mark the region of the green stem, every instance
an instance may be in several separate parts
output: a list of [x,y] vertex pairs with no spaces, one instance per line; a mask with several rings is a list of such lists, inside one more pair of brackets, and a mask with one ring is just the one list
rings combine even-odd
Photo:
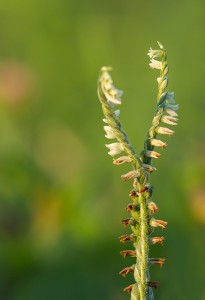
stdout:
[[141,193],[139,197],[140,209],[140,237],[141,235],[140,242],[140,250],[141,254],[140,261],[141,259],[140,268],[141,276],[140,285],[141,285],[140,289],[141,293],[140,300],[144,300],[146,299],[147,285],[146,286],[147,280],[148,258],[148,252],[147,229],[147,213],[146,200],[143,195],[143,193]]

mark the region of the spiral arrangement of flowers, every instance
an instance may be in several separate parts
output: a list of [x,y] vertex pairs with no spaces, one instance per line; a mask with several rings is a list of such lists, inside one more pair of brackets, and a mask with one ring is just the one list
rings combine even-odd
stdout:
[[109,149],[108,154],[113,157],[113,163],[116,165],[127,163],[131,164],[132,169],[120,177],[125,181],[133,179],[133,187],[129,195],[133,201],[128,204],[126,210],[130,213],[130,217],[120,221],[125,227],[129,225],[131,229],[132,233],[128,235],[123,235],[119,237],[121,243],[130,242],[133,244],[133,249],[121,251],[123,257],[130,256],[135,258],[135,263],[132,265],[123,269],[120,273],[123,276],[133,272],[135,282],[123,289],[131,294],[131,300],[149,300],[154,299],[153,288],[157,287],[159,283],[150,279],[150,275],[149,266],[155,264],[162,266],[165,262],[165,258],[149,258],[149,246],[158,243],[163,244],[164,237],[152,236],[153,228],[157,227],[166,228],[167,222],[153,217],[159,209],[153,199],[153,187],[149,182],[150,173],[156,170],[152,163],[152,158],[158,159],[161,154],[155,151],[155,147],[161,147],[163,150],[167,146],[165,142],[157,138],[158,135],[173,135],[174,131],[169,128],[163,126],[162,124],[177,125],[177,111],[179,107],[175,102],[174,97],[174,93],[167,90],[168,82],[168,73],[169,69],[168,65],[166,52],[162,44],[158,42],[159,50],[149,50],[148,55],[150,58],[150,68],[159,70],[160,74],[157,79],[158,85],[157,106],[151,126],[149,129],[147,138],[144,143],[144,147],[139,156],[136,153],[125,132],[119,119],[120,111],[115,109],[116,106],[121,104],[121,97],[123,92],[115,87],[109,72],[111,71],[111,67],[105,67],[101,68],[98,83],[98,96],[101,103],[104,116],[104,122],[105,138],[116,141],[105,145]]

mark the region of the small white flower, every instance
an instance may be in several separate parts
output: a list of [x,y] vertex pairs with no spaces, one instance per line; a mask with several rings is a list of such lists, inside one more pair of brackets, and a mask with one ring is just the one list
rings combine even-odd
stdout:
[[150,139],[150,143],[152,146],[156,146],[157,147],[158,146],[163,148],[163,149],[168,145],[166,143],[160,140],[156,139]]
[[170,109],[166,109],[166,111],[169,115],[173,117],[177,117],[178,115],[174,110]]
[[105,96],[107,100],[112,106],[119,105],[121,104],[121,99],[118,97],[114,97],[111,93],[111,91],[114,91],[112,90],[106,90],[104,85],[102,85],[102,89]]
[[113,139],[116,138],[115,133],[114,135],[113,129],[109,126],[104,126],[104,131],[105,129],[106,133],[105,137],[109,139]]
[[149,65],[152,69],[160,69],[161,71],[162,67],[162,62],[154,59],[151,59],[151,61]]
[[121,143],[117,142],[116,143],[108,144],[104,145],[110,150],[108,153],[109,155],[114,156],[122,152],[123,151],[123,147]]
[[128,156],[123,156],[121,157],[120,157],[116,159],[113,160],[113,162],[116,166],[117,165],[125,163],[131,162],[131,158]]
[[128,179],[137,178],[135,177],[139,176],[139,172],[136,170],[132,170],[134,171],[131,171],[121,176],[121,178],[125,181],[130,180]]
[[177,125],[176,121],[179,120],[177,118],[167,115],[166,115],[161,118],[161,122],[172,125]]
[[160,50],[153,50],[151,47],[147,54],[151,59],[154,58],[161,57],[162,55],[162,51]]
[[158,135],[159,134],[164,134],[171,135],[175,132],[174,131],[168,128],[164,127],[158,127],[157,130]]

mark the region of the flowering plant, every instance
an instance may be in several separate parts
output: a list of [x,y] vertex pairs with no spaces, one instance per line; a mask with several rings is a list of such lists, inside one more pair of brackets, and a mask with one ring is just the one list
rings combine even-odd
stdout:
[[[154,227],[166,228],[167,222],[153,218],[153,214],[157,213],[158,207],[152,199],[153,193],[153,187],[149,182],[150,173],[156,170],[152,163],[152,158],[156,159],[160,157],[160,153],[155,151],[155,147],[166,148],[167,144],[163,141],[157,138],[158,134],[172,136],[174,131],[162,125],[164,124],[173,125],[177,125],[177,116],[178,104],[175,104],[174,93],[167,90],[168,82],[168,73],[169,69],[168,65],[166,52],[162,44],[158,42],[159,50],[154,50],[150,49],[148,53],[151,68],[160,70],[160,74],[157,79],[158,87],[157,104],[155,114],[148,132],[148,135],[144,143],[144,148],[138,157],[123,128],[119,118],[120,110],[114,110],[115,106],[121,104],[122,91],[114,87],[112,79],[109,73],[111,70],[110,66],[101,68],[98,83],[98,95],[105,118],[103,120],[105,124],[104,129],[106,133],[105,137],[109,139],[115,139],[115,143],[105,144],[109,151],[108,154],[113,157],[113,163],[116,165],[127,163],[131,164],[132,168],[129,172],[121,176],[124,181],[133,179],[133,188],[129,195],[133,201],[126,208],[132,217],[121,220],[124,227],[130,225],[132,232],[130,235],[123,235],[119,238],[122,243],[129,241],[133,243],[134,249],[121,251],[123,257],[130,256],[136,258],[136,262],[131,266],[127,267],[120,272],[121,276],[125,276],[129,273],[133,273],[135,282],[123,290],[131,294],[131,300],[149,300],[154,299],[153,288],[157,287],[159,283],[150,279],[149,267],[154,264],[162,266],[165,262],[165,258],[149,258],[149,246],[158,243],[163,244],[164,237],[159,237],[151,236]],[[123,151],[125,155],[115,158],[115,157]]]

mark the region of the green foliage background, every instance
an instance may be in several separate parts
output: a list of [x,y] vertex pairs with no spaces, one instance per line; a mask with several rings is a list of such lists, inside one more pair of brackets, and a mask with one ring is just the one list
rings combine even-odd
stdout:
[[124,91],[121,119],[130,138],[139,153],[151,122],[156,102],[157,86],[156,80],[158,73],[149,69],[147,53],[149,47],[156,48],[158,39],[167,49],[170,68],[169,79],[169,89],[175,91],[175,97],[180,106],[180,120],[173,138],[167,139],[168,145],[161,158],[155,164],[158,171],[151,176],[156,191],[153,198],[161,209],[156,217],[169,222],[166,232],[155,229],[155,235],[165,235],[165,246],[152,246],[151,257],[166,257],[167,261],[163,268],[152,267],[152,280],[161,281],[161,286],[155,293],[157,299],[196,299],[205,300],[204,280],[205,276],[205,188],[204,184],[205,166],[204,150],[205,76],[204,60],[205,36],[205,3],[201,0],[144,1],[41,0],[5,0],[0,2],[0,298],[6,300],[85,300],[92,299],[123,300],[129,298],[121,289],[132,282],[132,275],[123,280],[117,273],[124,267],[133,263],[132,259],[123,260],[118,253],[130,245],[120,245],[117,237],[127,232],[118,221],[128,215],[123,209],[129,201],[128,195],[132,184],[121,182],[120,175],[129,170],[125,167],[113,167],[111,158],[106,153],[101,108],[96,95],[96,83],[100,66],[109,65],[114,67],[113,76],[116,86]]

